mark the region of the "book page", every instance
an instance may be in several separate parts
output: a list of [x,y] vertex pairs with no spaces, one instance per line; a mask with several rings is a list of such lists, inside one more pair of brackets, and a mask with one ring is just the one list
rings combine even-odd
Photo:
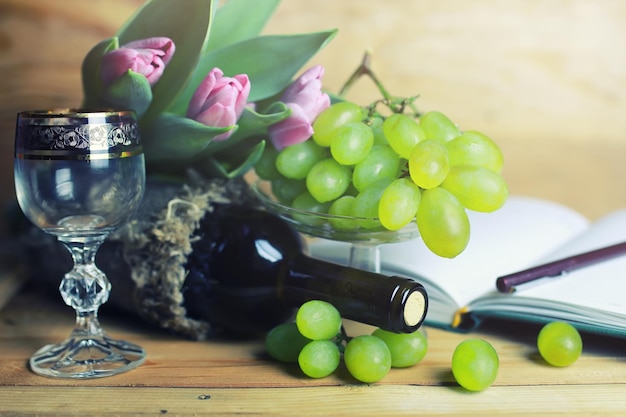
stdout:
[[587,230],[550,253],[541,260],[541,263],[548,262],[577,254],[623,242],[626,241],[626,208],[609,214],[601,218],[592,224]]
[[[520,311],[527,313],[580,321],[593,325],[611,325],[614,320],[617,327],[623,327],[626,314],[626,254],[622,256],[575,270],[558,277],[545,278],[521,287],[512,295],[499,297],[488,304],[479,304],[482,310],[490,309]],[[543,259],[541,263],[550,261],[626,241],[626,210],[622,210],[603,217],[587,230]]]
[[[430,301],[428,320],[449,324],[456,308],[467,305],[472,299],[495,290],[495,281],[498,276],[526,268],[588,227],[589,221],[580,214],[564,206],[539,199],[511,195],[503,208],[493,213],[468,212],[470,217],[471,235],[469,244],[465,251],[454,259],[441,258],[429,251],[421,239],[405,242],[380,245],[382,273],[411,277],[423,283],[428,292]],[[346,264],[349,252],[349,244],[316,240],[308,247],[312,256]]]

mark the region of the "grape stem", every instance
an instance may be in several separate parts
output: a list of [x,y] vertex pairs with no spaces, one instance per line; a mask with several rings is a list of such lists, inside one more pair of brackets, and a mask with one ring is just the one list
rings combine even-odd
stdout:
[[375,113],[377,105],[381,103],[386,105],[393,113],[403,113],[407,107],[410,107],[415,117],[419,117],[419,112],[413,103],[419,96],[414,96],[406,98],[397,98],[391,95],[380,80],[375,74],[371,67],[371,57],[372,55],[370,51],[366,51],[360,64],[343,85],[339,92],[339,96],[344,97],[352,86],[363,76],[369,77],[374,83],[383,97],[383,100],[377,100],[368,107],[370,116]]
[[337,346],[338,347],[340,352],[341,352],[342,354],[345,349],[345,345],[352,339],[347,333],[344,326],[343,325],[340,327],[340,331],[337,335],[333,340],[333,341]]
[[377,87],[385,100],[392,101],[393,97],[386,89],[380,80],[375,75],[371,68],[371,52],[366,51],[360,64],[349,78],[344,84],[339,93],[340,96],[344,96],[352,86],[360,77],[365,76],[370,77]]

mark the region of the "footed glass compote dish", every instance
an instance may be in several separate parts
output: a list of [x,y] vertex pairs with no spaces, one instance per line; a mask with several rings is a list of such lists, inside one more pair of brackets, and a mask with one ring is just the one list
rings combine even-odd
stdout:
[[71,335],[64,341],[42,347],[30,358],[30,367],[37,374],[54,377],[77,378],[105,377],[127,371],[141,364],[146,356],[144,350],[135,344],[110,338],[100,326],[98,319],[98,307],[107,301],[111,286],[106,276],[95,264],[95,255],[100,245],[111,232],[128,221],[134,213],[142,198],[145,185],[145,163],[136,120],[134,113],[125,111],[89,111],[62,109],[64,110],[20,112],[17,117],[14,170],[17,199],[22,210],[31,221],[45,232],[55,235],[70,251],[74,264],[73,269],[64,276],[59,287],[64,301],[76,310],[76,323]]
[[251,188],[258,197],[267,210],[279,216],[289,223],[298,231],[309,236],[349,243],[350,249],[349,258],[346,263],[351,267],[378,273],[381,273],[380,244],[399,242],[414,239],[420,236],[417,226],[414,221],[398,231],[391,231],[384,228],[377,219],[373,219],[343,216],[300,210],[284,205],[277,201],[271,191],[270,181],[258,180],[251,184]]

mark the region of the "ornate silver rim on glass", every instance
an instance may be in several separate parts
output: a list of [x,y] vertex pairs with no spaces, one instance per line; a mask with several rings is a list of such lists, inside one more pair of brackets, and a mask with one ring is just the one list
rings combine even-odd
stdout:
[[19,112],[18,117],[15,148],[15,158],[36,159],[107,159],[137,155],[143,152],[136,120],[134,113],[130,111],[99,110],[95,111],[71,109],[60,109]]

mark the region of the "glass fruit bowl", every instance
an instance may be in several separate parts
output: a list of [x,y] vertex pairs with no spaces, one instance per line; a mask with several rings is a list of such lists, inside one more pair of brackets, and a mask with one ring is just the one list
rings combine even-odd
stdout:
[[380,273],[380,255],[379,244],[393,243],[415,239],[419,237],[419,232],[415,221],[410,222],[407,226],[395,232],[384,228],[377,219],[343,216],[296,209],[285,205],[277,201],[271,190],[271,182],[264,180],[257,180],[251,183],[251,188],[266,209],[280,217],[301,233],[313,237],[349,243],[351,247],[347,264],[352,267]]

